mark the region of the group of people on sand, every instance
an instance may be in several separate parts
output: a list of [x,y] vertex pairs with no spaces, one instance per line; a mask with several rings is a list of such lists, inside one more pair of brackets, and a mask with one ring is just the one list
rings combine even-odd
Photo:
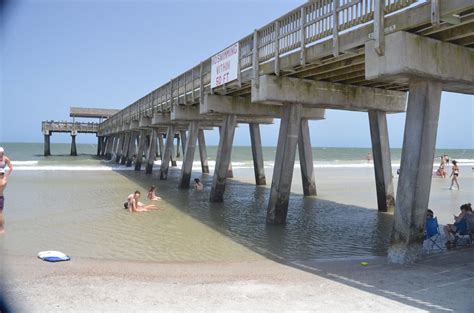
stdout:
[[[6,188],[9,175],[11,175],[13,168],[12,162],[10,160],[5,154],[4,148],[0,146],[0,234],[3,234],[5,232],[4,223],[4,219],[3,212],[5,204],[5,199],[4,192]],[[9,167],[7,172],[6,167]]]
[[[451,178],[451,184],[449,189],[452,190],[454,185],[455,184],[458,190],[460,189],[458,179],[460,170],[459,167],[458,162],[455,160],[451,160],[452,166],[451,173],[449,177]],[[447,176],[447,168],[449,164],[449,156],[445,154],[441,156],[440,157],[440,164],[438,168],[434,173],[437,176],[444,178]]]
[[[154,204],[149,204],[147,205],[139,201],[141,195],[140,191],[136,190],[136,191],[128,196],[127,200],[124,204],[124,208],[127,209],[130,213],[139,212],[144,212],[151,211],[160,209]],[[156,186],[152,185],[149,189],[147,195],[147,199],[151,201],[158,201],[163,199],[156,195]],[[200,179],[196,178],[194,180],[194,189],[197,191],[203,191],[204,187]]]

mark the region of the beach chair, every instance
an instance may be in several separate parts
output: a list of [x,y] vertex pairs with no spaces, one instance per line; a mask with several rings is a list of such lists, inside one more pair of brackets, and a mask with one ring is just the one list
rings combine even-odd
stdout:
[[465,218],[465,228],[459,229],[456,233],[454,242],[456,246],[460,240],[464,241],[464,239],[467,239],[467,244],[470,245],[472,244],[474,237],[474,214],[467,214]]
[[426,219],[425,224],[424,240],[429,240],[429,243],[431,243],[431,246],[429,250],[431,250],[436,246],[438,249],[443,250],[439,244],[437,242],[440,237],[441,234],[439,229],[439,225],[436,217],[431,217]]

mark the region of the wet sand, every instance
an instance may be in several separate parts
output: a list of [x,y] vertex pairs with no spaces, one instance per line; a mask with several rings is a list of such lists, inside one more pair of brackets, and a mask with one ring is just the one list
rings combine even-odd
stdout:
[[[111,261],[76,258],[69,262],[57,263],[48,263],[29,257],[10,255],[4,260],[10,271],[4,282],[7,297],[19,312],[85,311],[89,312],[118,311],[212,311],[216,312],[231,311],[307,311],[422,312],[472,312],[474,304],[471,294],[474,281],[473,267],[474,248],[454,250],[444,255],[437,254],[427,258],[419,264],[406,267],[387,265],[384,257],[338,260],[324,260],[283,264],[268,260],[241,262],[209,262],[163,263]],[[360,261],[367,261],[369,266],[361,266]]]
[[[28,207],[30,199],[21,195],[26,185],[19,173],[9,186],[9,199],[17,199],[17,207],[9,206],[7,212],[7,234],[0,242],[4,247],[2,269],[6,275],[2,280],[8,297],[24,312],[77,311],[203,311],[293,311],[297,310],[310,311],[445,311],[468,312],[474,305],[470,297],[474,277],[472,273],[474,250],[470,249],[434,254],[416,265],[403,268],[386,264],[386,258],[374,256],[362,239],[367,234],[362,232],[339,232],[337,227],[352,227],[350,223],[360,226],[367,216],[381,217],[390,223],[391,215],[377,214],[373,169],[319,169],[316,173],[319,194],[317,198],[304,199],[301,194],[299,171],[295,169],[289,223],[274,233],[264,226],[264,212],[269,185],[264,189],[253,186],[252,172],[234,172],[236,179],[229,181],[224,207],[210,206],[197,213],[196,203],[207,203],[208,193],[175,191],[179,170],[171,169],[169,181],[163,182],[142,173],[129,172],[100,174],[77,172],[71,192],[60,192],[61,200],[56,202],[54,193],[34,196],[35,206]],[[145,188],[151,182],[158,184],[159,196],[169,188],[169,206],[165,211],[131,216],[110,202],[103,194],[118,200],[131,188],[140,183],[139,188]],[[461,181],[462,191],[449,191],[449,179],[433,179],[430,203],[441,223],[449,222],[461,203],[471,201],[473,192],[473,175],[465,170]],[[55,265],[36,259],[36,252],[49,249],[62,250],[72,256],[72,261]],[[62,172],[34,174],[26,188],[37,193],[37,179],[47,176],[53,185],[45,186],[57,191],[68,187],[60,179]],[[367,237],[379,252],[385,249],[384,243],[372,242],[381,233],[389,231],[385,224],[369,221],[376,230]],[[323,256],[343,253],[351,259],[315,259],[304,251],[318,252],[321,247]],[[275,241],[256,241],[241,235],[252,230],[264,232]],[[231,216],[241,217],[246,228],[237,231]],[[101,209],[86,206],[88,197],[99,203]],[[245,211],[256,216],[250,223]],[[320,234],[338,233],[335,239]],[[204,179],[208,190],[212,175]],[[360,261],[369,261],[369,267],[360,266]],[[115,185],[107,185],[112,174]],[[351,256],[362,253],[361,258]],[[97,254],[96,259],[86,257]],[[173,224],[178,219],[182,225]]]

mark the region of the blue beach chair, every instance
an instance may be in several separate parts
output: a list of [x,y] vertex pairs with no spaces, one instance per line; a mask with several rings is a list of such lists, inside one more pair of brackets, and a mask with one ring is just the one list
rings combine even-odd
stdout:
[[466,238],[467,240],[467,244],[470,245],[472,244],[474,236],[474,214],[469,214],[460,222],[457,231],[455,235],[454,246],[459,245],[459,241],[462,240]]
[[430,251],[431,250],[436,246],[438,249],[443,250],[439,244],[438,245],[437,241],[440,237],[440,232],[438,222],[436,217],[430,217],[426,219],[425,225],[424,240],[429,240],[431,243]]

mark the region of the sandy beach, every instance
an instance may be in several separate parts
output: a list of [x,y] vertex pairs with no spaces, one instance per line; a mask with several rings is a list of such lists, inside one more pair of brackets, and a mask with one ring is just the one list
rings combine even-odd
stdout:
[[[270,227],[265,224],[265,207],[270,187],[254,186],[252,168],[234,168],[235,178],[228,181],[224,204],[209,204],[208,196],[212,175],[194,174],[203,179],[206,190],[202,193],[176,189],[180,168],[171,168],[168,181],[160,181],[156,170],[152,176],[133,171],[76,170],[71,173],[65,170],[28,169],[26,164],[24,170],[18,170],[8,186],[7,233],[1,238],[4,293],[17,312],[102,311],[333,311],[393,312],[408,311],[471,312],[474,305],[469,296],[474,280],[472,272],[474,248],[428,253],[420,263],[406,267],[388,265],[385,257],[393,215],[377,213],[373,170],[370,166],[342,168],[316,168],[318,197],[303,198],[299,170],[295,169],[288,222],[284,227]],[[472,200],[474,175],[464,166],[461,191],[448,191],[449,179],[433,178],[430,205],[441,223],[448,223],[458,211],[458,204]],[[131,190],[145,190],[151,184],[157,184],[162,211],[131,215],[120,207],[124,196]],[[71,256],[72,261],[53,264],[36,259],[36,254],[42,250],[60,250]],[[82,167],[108,166],[100,161],[87,159]],[[22,197],[24,189],[31,190],[30,197]],[[266,168],[267,179],[271,181],[271,168]],[[46,179],[49,184],[38,184],[38,179]],[[90,206],[87,199],[92,199],[97,206]],[[69,185],[72,176],[75,184]]]
[[[55,264],[43,262],[33,257],[8,255],[4,261],[10,270],[4,282],[6,294],[18,312],[28,312],[81,311],[85,312],[124,311],[215,311],[325,311],[336,312],[351,311],[368,312],[472,312],[474,301],[471,296],[474,277],[472,272],[474,249],[458,249],[447,254],[430,256],[418,264],[404,267],[388,265],[384,257],[338,260],[324,260],[284,264],[268,260],[240,262],[157,263],[113,261],[76,258],[71,261]],[[360,261],[367,261],[369,266],[361,266]]]

